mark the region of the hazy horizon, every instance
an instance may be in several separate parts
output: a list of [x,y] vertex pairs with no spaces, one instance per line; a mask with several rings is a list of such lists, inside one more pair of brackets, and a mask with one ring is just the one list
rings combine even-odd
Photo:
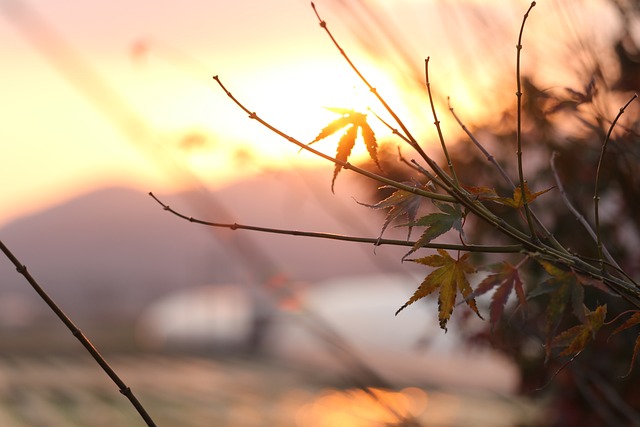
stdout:
[[[5,148],[0,180],[11,185],[0,186],[0,223],[102,186],[129,185],[148,191],[172,191],[200,185],[213,189],[261,170],[316,165],[320,162],[247,118],[217,86],[211,77],[215,74],[253,111],[302,141],[309,142],[335,115],[323,107],[379,108],[321,29],[307,1],[285,0],[258,2],[252,0],[214,5],[194,0],[176,7],[174,3],[139,1],[118,4],[109,2],[38,4],[17,1],[2,5],[4,26],[0,26],[0,55],[5,66],[0,88],[5,95],[0,111],[5,121],[0,133]],[[521,17],[529,2],[396,2],[393,6],[377,1],[350,4],[330,0],[315,2],[319,12],[360,68],[428,146],[434,135],[421,80],[423,58],[431,56],[433,79],[440,100],[450,94],[457,110],[471,124],[490,119],[496,108],[513,101],[513,89],[495,91],[512,72],[515,38]],[[553,58],[563,51],[551,31],[562,32],[563,14],[582,20],[601,3],[596,2],[584,11],[562,1],[549,7],[540,4],[535,12],[544,18],[532,19],[528,28],[525,66],[538,68],[547,80],[560,79],[556,84],[565,84],[567,77],[557,73],[565,64],[541,57],[541,51]],[[609,38],[615,27],[601,26],[596,39]],[[373,123],[381,140],[392,134],[382,124]],[[441,124],[449,132],[460,131],[446,116]],[[317,144],[318,148],[332,154],[332,144]],[[593,26],[581,25],[591,35]],[[600,21],[611,14],[599,13]]]

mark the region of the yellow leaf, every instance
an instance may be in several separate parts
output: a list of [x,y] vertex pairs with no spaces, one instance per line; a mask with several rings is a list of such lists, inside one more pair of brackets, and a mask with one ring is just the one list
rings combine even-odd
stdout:
[[474,298],[471,296],[472,290],[466,275],[475,272],[475,268],[467,260],[470,254],[466,254],[456,260],[445,251],[439,248],[438,255],[433,255],[417,259],[409,260],[432,267],[437,267],[424,280],[412,296],[396,313],[397,314],[409,305],[431,294],[439,289],[438,306],[439,304],[439,321],[440,327],[446,331],[446,326],[453,310],[458,292],[462,293],[468,306],[481,318]]

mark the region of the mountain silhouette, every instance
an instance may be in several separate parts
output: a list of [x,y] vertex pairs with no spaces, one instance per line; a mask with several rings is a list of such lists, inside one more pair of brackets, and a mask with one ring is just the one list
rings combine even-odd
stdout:
[[[73,318],[104,317],[134,318],[149,303],[165,294],[207,284],[258,283],[275,274],[287,274],[292,280],[312,282],[343,275],[412,267],[400,264],[400,258],[406,249],[379,247],[374,255],[373,246],[312,238],[265,234],[241,230],[214,229],[185,221],[166,211],[144,192],[126,188],[103,188],[10,223],[0,229],[0,238],[28,268],[31,273],[51,295]],[[301,172],[287,171],[262,174],[211,193],[196,191],[160,196],[161,200],[182,213],[209,221],[235,222],[270,227],[377,236],[383,219],[351,198],[363,192],[345,176],[339,178],[335,196],[329,190],[329,177],[314,171]],[[7,260],[0,263],[0,309],[17,301],[28,301],[38,313],[47,311],[22,277]]]

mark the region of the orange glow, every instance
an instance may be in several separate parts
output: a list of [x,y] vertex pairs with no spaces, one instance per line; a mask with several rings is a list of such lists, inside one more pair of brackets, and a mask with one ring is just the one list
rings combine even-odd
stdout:
[[[174,191],[195,183],[214,188],[261,170],[326,163],[275,135],[245,116],[210,79],[215,73],[246,106],[283,131],[306,143],[337,116],[323,107],[351,108],[364,112],[370,108],[397,127],[363,83],[355,75],[320,28],[308,5],[285,0],[262,2],[243,0],[214,5],[188,0],[178,9],[168,1],[153,2],[153,14],[148,1],[136,0],[128,3],[98,2],[82,5],[63,0],[55,5],[38,4],[37,14],[87,67],[78,67],[70,74],[59,64],[72,57],[32,22],[26,26],[12,14],[3,15],[6,25],[0,26],[0,56],[3,60],[1,145],[0,190],[0,223],[98,186],[123,184],[156,191]],[[444,135],[450,143],[460,131],[446,109],[446,97],[450,95],[455,109],[468,126],[497,117],[496,107],[514,103],[514,40],[521,17],[520,4],[492,1],[481,11],[492,14],[490,29],[474,27],[473,14],[482,10],[468,2],[407,2],[365,2],[378,16],[377,24],[363,29],[358,27],[358,10],[347,13],[331,1],[317,5],[346,52],[423,145],[438,143],[422,77],[424,57],[431,56],[431,78]],[[565,24],[557,10],[565,7],[588,34],[590,28],[602,40],[616,26],[595,24],[588,13],[571,6],[554,6],[535,13],[529,25],[525,47],[525,67],[534,67],[549,85],[571,86],[572,82],[556,81],[563,62],[552,58],[568,58],[558,35]],[[407,56],[399,57],[371,27],[394,34]],[[372,117],[370,122],[379,140],[390,138],[391,132]],[[318,142],[315,147],[331,156],[336,152],[331,140]],[[140,44],[144,38],[166,40],[173,50],[160,43]],[[366,155],[362,144],[355,145],[354,160]],[[597,12],[592,18],[599,22],[608,15]]]
[[339,426],[344,427],[368,427],[390,425],[397,423],[403,419],[417,417],[425,411],[428,401],[428,396],[423,390],[416,388],[407,388],[398,392],[373,388],[367,390],[355,389],[345,391],[333,390],[327,390],[312,402],[304,406],[299,411],[296,418],[298,426],[321,427]]

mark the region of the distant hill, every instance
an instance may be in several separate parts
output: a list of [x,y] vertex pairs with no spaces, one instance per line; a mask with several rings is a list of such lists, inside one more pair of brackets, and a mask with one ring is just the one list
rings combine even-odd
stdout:
[[[298,281],[316,281],[342,275],[412,268],[399,262],[404,249],[379,247],[374,255],[373,246],[292,236],[268,235],[246,231],[216,230],[187,222],[165,211],[145,193],[125,188],[104,188],[8,224],[0,230],[0,237],[28,267],[33,275],[72,316],[134,317],[151,301],[166,293],[204,284],[229,283],[258,283],[274,273],[283,272]],[[267,173],[233,185],[211,194],[194,192],[161,196],[162,200],[183,213],[211,221],[227,221],[264,226],[377,236],[383,219],[351,199],[360,192],[346,175],[339,178],[334,196],[329,189],[330,172],[324,176],[312,171]],[[20,315],[32,305],[37,312],[45,310],[26,283],[9,262],[0,262],[0,323]]]

